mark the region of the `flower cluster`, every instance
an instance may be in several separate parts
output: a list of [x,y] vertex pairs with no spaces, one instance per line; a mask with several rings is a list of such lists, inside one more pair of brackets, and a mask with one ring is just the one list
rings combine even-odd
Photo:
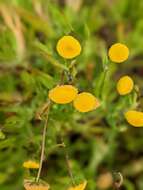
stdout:
[[[73,102],[73,106],[76,107],[74,108],[80,112],[88,112],[93,110],[100,106],[100,102],[99,101],[95,96],[88,92],[84,92],[78,93],[78,89],[75,87],[71,85],[59,85],[49,91],[49,99],[58,104],[65,104]],[[66,59],[71,59],[79,55],[81,51],[81,46],[77,39],[71,36],[65,36],[60,39],[59,40],[57,44],[57,51],[59,54],[61,56]]]
[[[61,85],[63,86],[58,86],[53,89],[49,91],[49,97],[52,101],[56,103],[63,104],[69,103],[73,101],[73,105],[77,111],[81,112],[87,112],[96,109],[100,104],[98,99],[88,92],[83,92],[78,94],[78,90],[73,86],[69,85]],[[66,59],[71,59],[79,55],[81,51],[81,47],[79,42],[78,41],[78,40],[71,36],[64,36],[58,41],[57,46],[57,51],[59,55]],[[120,43],[115,43],[109,48],[108,55],[110,59],[110,60],[116,63],[121,63],[127,60],[129,56],[129,51],[128,47],[124,44]],[[134,88],[134,83],[133,79],[129,76],[125,75],[127,76],[122,76],[117,83],[117,92],[122,96],[126,95],[132,92]],[[129,124],[133,125],[134,126],[143,126],[142,116],[143,112],[140,112],[132,110],[125,113],[125,117]]]
[[[51,101],[57,104],[67,104],[72,103],[74,108],[78,111],[84,113],[84,112],[88,112],[94,110],[100,106],[100,101],[92,94],[88,92],[80,92],[79,94],[79,90],[74,86],[70,84],[60,84],[50,90],[48,96]],[[68,36],[63,36],[58,42],[56,47],[57,49],[58,54],[65,59],[72,59],[79,55],[80,54],[82,49],[80,44],[79,41],[72,36],[66,35]],[[129,56],[129,51],[128,47],[124,44],[118,43],[112,45],[109,49],[108,54],[110,60],[116,63],[121,63],[127,60]],[[134,83],[133,79],[129,76],[125,75],[126,76],[123,76],[118,80],[116,88],[119,95],[124,96],[132,92],[134,88]],[[141,112],[134,110],[129,110],[124,114],[128,123],[136,127],[142,127],[143,125],[143,112]],[[33,183],[25,183],[24,186],[26,190],[49,190],[49,185],[47,185],[40,183],[37,184]],[[40,169],[40,168],[42,162],[42,158],[40,161],[40,165],[39,167],[39,163],[30,160],[23,163],[23,167],[30,169]],[[71,186],[73,187],[68,188],[68,190],[84,190],[86,187],[87,183],[85,180],[84,182],[76,186]],[[41,175],[38,175],[38,181],[35,182],[39,182],[39,176]]]
[[83,92],[78,94],[78,89],[71,85],[61,85],[54,88],[49,91],[49,99],[50,99],[54,102],[58,104],[65,104],[69,103],[73,101],[73,105],[77,111],[78,110],[80,112],[87,112],[91,111],[95,109],[100,105],[99,101],[95,96],[88,92]]
[[[119,63],[123,62],[127,60],[129,56],[129,50],[127,46],[123,44],[119,43],[115,43],[117,44],[112,45],[109,50],[108,54],[111,61],[118,63]],[[121,77],[117,83],[117,90],[120,95],[123,96],[128,94],[131,93],[134,87],[134,83],[132,78],[131,77],[126,75],[126,76]],[[134,110],[129,110],[124,114],[126,119],[129,124],[135,127],[143,127],[143,112],[138,111]]]
[[[77,91],[75,87],[72,87],[72,90],[70,90],[70,85],[67,89],[67,87],[69,85],[61,86],[56,87],[49,92],[49,98],[53,101],[61,104],[68,103],[73,101],[74,108],[81,112],[87,112],[93,110],[98,107],[99,107],[100,104],[98,99],[91,94],[87,92],[83,92],[77,95]],[[61,56],[66,59],[71,59],[79,55],[81,51],[81,47],[79,42],[78,41],[78,40],[71,36],[64,36],[58,41],[57,46],[57,50],[60,56]],[[124,44],[120,43],[115,43],[109,48],[108,55],[111,61],[115,62],[116,63],[121,63],[127,60],[129,56],[129,51],[128,47]],[[122,76],[117,83],[117,92],[122,96],[126,95],[132,92],[134,88],[134,83],[133,79],[129,76],[125,75],[127,76]],[[143,112],[139,112],[134,110],[129,110],[129,111],[125,113],[125,117],[129,124],[130,124],[136,127],[139,126],[143,126],[142,116]],[[65,91],[61,90],[64,88]]]

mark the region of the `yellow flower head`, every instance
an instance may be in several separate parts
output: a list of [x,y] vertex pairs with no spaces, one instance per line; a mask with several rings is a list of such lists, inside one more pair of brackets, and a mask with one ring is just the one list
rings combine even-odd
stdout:
[[29,184],[25,184],[24,186],[25,190],[49,190],[49,186],[47,185],[48,186],[42,185],[38,185],[34,184],[36,185],[32,184],[33,185]]
[[84,190],[85,189],[87,185],[87,181],[82,182],[84,183],[78,184],[80,185],[73,187],[71,187],[67,190]]
[[80,112],[88,112],[93,110],[100,106],[99,100],[94,96],[90,93],[86,92],[81,92],[83,93],[78,94],[74,100],[73,104],[76,109]]
[[78,92],[77,88],[73,87],[75,86],[69,85],[60,85],[62,86],[58,86],[54,88],[49,91],[49,98],[54,102],[58,104],[66,104],[72,102],[75,98]]
[[135,127],[143,127],[143,112],[141,112],[133,110],[130,110],[125,113],[125,117],[129,124],[130,124]]
[[29,169],[38,169],[39,167],[39,163],[38,163],[34,161],[31,160],[27,161],[23,163],[23,167]]
[[120,95],[124,95],[128,94],[133,90],[134,84],[134,83],[131,77],[127,76],[124,76],[120,78],[117,84],[117,90]]
[[81,46],[77,39],[74,38],[74,37],[67,35],[68,36],[64,36],[60,39],[59,40],[57,44],[57,47],[56,47],[59,54],[61,56],[64,58],[69,59],[71,59],[79,55],[81,51]]
[[115,43],[117,44],[113,44],[110,48],[108,53],[110,60],[114,62],[119,63],[123,62],[127,60],[129,55],[129,50],[127,46],[123,44],[119,43]]

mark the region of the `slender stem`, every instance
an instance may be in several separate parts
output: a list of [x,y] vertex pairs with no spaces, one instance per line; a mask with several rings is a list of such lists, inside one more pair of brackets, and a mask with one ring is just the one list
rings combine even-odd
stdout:
[[103,92],[104,88],[104,86],[107,74],[108,70],[109,69],[105,69],[103,74],[103,78],[101,83],[99,93],[100,93],[100,97],[102,97]]
[[45,150],[46,135],[46,133],[48,125],[49,113],[50,109],[50,105],[51,103],[49,99],[49,102],[47,103],[49,103],[47,111],[44,125],[42,139],[41,154],[40,160],[40,164],[36,179],[36,182],[39,182],[39,180],[41,173],[43,163]]
[[67,151],[65,151],[65,157],[68,171],[69,175],[71,179],[72,185],[75,186],[76,185],[75,182],[74,178],[70,164],[69,160],[69,156]]
[[[70,164],[68,151],[66,146],[64,142],[63,136],[60,134],[60,136],[61,144],[65,145],[63,146],[65,150],[65,157],[67,168],[69,175],[69,176],[71,179],[72,185],[75,186],[75,182],[72,171]],[[64,80],[65,72],[64,70],[61,75],[60,85],[62,85]]]
[[65,145],[64,147],[65,151],[65,157],[67,168],[69,175],[69,176],[71,179],[72,185],[75,186],[76,185],[75,182],[72,171],[69,159],[69,155],[68,152],[67,147],[64,142],[64,140],[62,136],[60,136],[61,140],[61,143]]
[[[41,153],[40,162],[40,164],[36,179],[37,184],[38,183],[40,178],[42,168],[44,157],[45,150],[46,134],[47,128],[48,126],[49,114],[51,102],[49,99],[48,104],[48,106],[46,110],[46,116],[44,126],[42,137]],[[67,149],[63,140],[63,138],[61,135],[61,144],[63,144],[65,149],[65,156],[68,172],[72,182],[72,185],[75,186],[75,183],[72,172],[70,165],[68,152]],[[61,79],[60,84],[61,85],[63,84],[64,76],[65,72],[64,74],[64,70],[61,75]]]
[[65,72],[66,71],[62,71],[60,79],[60,85],[62,85],[64,80]]

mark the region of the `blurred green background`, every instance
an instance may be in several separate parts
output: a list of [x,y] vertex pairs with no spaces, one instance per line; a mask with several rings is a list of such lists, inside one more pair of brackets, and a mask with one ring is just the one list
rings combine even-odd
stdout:
[[[64,106],[53,105],[50,115],[46,144],[46,151],[41,178],[50,184],[52,190],[66,190],[71,182],[67,171],[67,167],[65,163],[64,149],[55,145],[59,142],[59,135],[62,134],[69,153],[70,161],[75,181],[79,183],[86,179],[88,182],[87,190],[98,190],[102,189],[102,185],[107,183],[109,174],[115,176],[115,172],[120,172],[124,178],[122,189],[131,190],[143,190],[143,129],[133,127],[128,125],[123,116],[124,112],[130,108],[143,109],[143,60],[143,0],[68,0],[1,0],[0,3],[0,190],[23,190],[23,180],[29,176],[29,173],[22,166],[24,161],[30,159],[39,160],[40,152],[41,137],[43,126],[43,121],[37,120],[36,116],[48,97],[48,91],[57,84],[60,79],[60,74],[65,68],[64,60],[58,56],[55,48],[57,40],[62,36],[66,34],[70,34],[76,37],[80,42],[82,46],[82,53],[76,60],[71,70],[71,74],[74,79],[74,84],[82,91],[88,91],[100,98],[102,105],[99,109],[85,114],[79,113],[73,109],[72,105]],[[124,64],[115,64],[107,61],[107,52],[109,47],[115,42],[121,42],[126,44],[130,50],[130,57]],[[129,95],[120,98],[116,91],[116,83],[120,77],[125,74],[132,76],[136,85],[137,92],[133,92]],[[29,171],[31,176],[36,176],[36,171]],[[112,186],[104,189],[115,189]],[[107,68],[108,72],[104,75]],[[66,80],[69,80],[68,75]]]

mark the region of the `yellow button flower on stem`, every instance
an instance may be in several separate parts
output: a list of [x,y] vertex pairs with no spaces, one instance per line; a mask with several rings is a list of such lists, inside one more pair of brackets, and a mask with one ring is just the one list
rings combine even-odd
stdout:
[[60,39],[59,40],[57,44],[57,51],[61,57],[62,56],[63,58],[70,59],[71,59],[79,55],[81,51],[81,46],[77,39],[76,39],[73,37],[69,35],[65,36],[64,36]]
[[67,190],[84,190],[85,189],[87,185],[87,181],[84,181],[84,182],[74,187],[71,187]]
[[129,124],[135,127],[143,127],[143,112],[132,110],[130,110],[125,113],[125,117]]
[[81,92],[83,93],[78,94],[75,99],[74,98],[73,104],[75,108],[76,109],[80,112],[88,112],[93,110],[100,106],[99,100],[94,96],[90,93],[86,92]]
[[29,169],[38,169],[39,167],[39,163],[36,162],[31,160],[29,160],[23,163],[23,167]]
[[127,46],[121,43],[116,43],[112,45],[109,50],[108,53],[110,60],[114,62],[119,63],[123,62],[127,60],[129,56],[129,50]]
[[126,76],[121,77],[117,83],[117,90],[120,95],[124,95],[128,94],[132,91],[134,86],[134,82],[133,82],[132,78],[126,75]]
[[54,102],[58,104],[65,104],[69,103],[73,101],[77,95],[78,92],[77,88],[73,87],[75,86],[69,85],[62,85],[58,86],[54,88],[49,91],[49,98]]

